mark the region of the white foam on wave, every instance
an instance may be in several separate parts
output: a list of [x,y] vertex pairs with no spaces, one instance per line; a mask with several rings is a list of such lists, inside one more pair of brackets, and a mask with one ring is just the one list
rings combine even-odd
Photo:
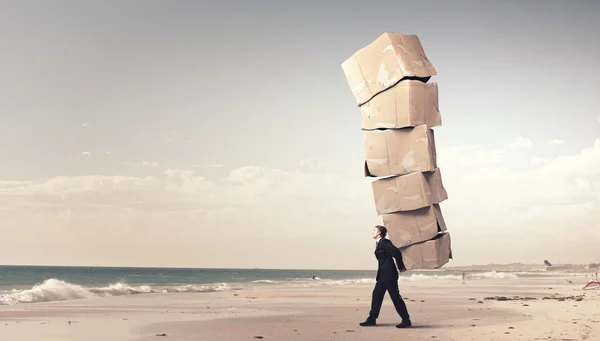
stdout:
[[469,279],[519,279],[519,277],[515,274],[511,273],[501,272],[492,271],[490,272],[478,273],[468,274],[466,277]]
[[147,285],[135,287],[122,282],[118,282],[105,287],[95,288],[90,288],[57,279],[48,279],[41,283],[34,286],[30,289],[19,290],[15,289],[8,291],[0,292],[0,305],[13,305],[21,303],[29,303],[59,301],[97,297],[117,296],[138,294],[157,293],[208,292],[237,290],[224,283],[217,285],[187,285],[174,287],[156,288]]
[[[444,275],[438,275],[415,273],[417,274],[404,275],[400,276],[399,281],[402,282],[436,281],[458,281],[462,280],[462,275],[452,275],[448,274]],[[306,287],[311,287],[321,285],[337,285],[360,284],[373,284],[376,282],[375,278],[363,278],[361,279],[328,280],[315,283],[306,283],[301,286]],[[511,273],[497,272],[493,271],[491,272],[467,274],[466,277],[467,280],[500,279],[520,279],[517,275]]]
[[456,275],[433,275],[417,274],[413,274],[409,276],[402,276],[400,277],[400,281],[414,281],[435,280],[460,280],[462,276]]
[[338,285],[357,284],[369,284],[374,283],[376,282],[374,278],[373,279],[369,278],[364,278],[362,279],[355,279],[335,280],[331,280],[323,282],[321,283],[328,285]]
[[[499,279],[520,279],[517,275],[510,273],[491,271],[492,272],[476,273],[467,273],[465,277],[468,280]],[[399,281],[406,280],[412,281],[433,280],[462,280],[462,275],[433,275],[417,274],[413,274],[407,277],[401,276]]]
[[[436,275],[416,274],[412,274],[409,276],[400,276],[399,281],[412,281],[435,280],[456,280],[461,278],[461,276],[453,275]],[[323,284],[332,285],[362,284],[372,284],[376,283],[376,278],[364,278],[362,279],[355,279],[335,280],[331,280],[323,282]]]
[[270,280],[257,280],[253,281],[253,283],[257,283],[270,284],[278,284],[281,282]]

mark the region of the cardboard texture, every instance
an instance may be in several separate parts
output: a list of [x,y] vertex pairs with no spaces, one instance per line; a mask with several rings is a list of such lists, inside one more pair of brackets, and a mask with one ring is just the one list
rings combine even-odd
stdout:
[[393,242],[396,247],[401,248],[432,239],[441,232],[446,231],[446,227],[439,204],[437,204],[413,211],[399,212],[383,215],[383,225],[387,228],[389,239]]
[[417,36],[386,32],[345,60],[341,65],[352,93],[360,109],[365,151],[364,177],[379,177],[371,183],[377,214],[382,216],[383,224],[388,230],[388,237],[402,253],[407,269],[438,269],[452,259],[451,242],[439,204],[448,198],[437,163],[437,156],[434,131],[430,128],[443,125],[439,107],[438,83],[427,83],[437,72],[433,64],[429,61]]
[[370,177],[382,177],[398,175],[403,175],[415,172],[429,172],[434,170],[437,166],[437,160],[433,130],[424,125],[413,128],[364,131],[364,141],[366,161],[365,162],[365,176]]
[[441,173],[438,167],[432,172],[417,172],[405,175],[380,179],[372,182],[372,187],[376,210],[379,215],[397,212],[415,210],[440,203],[448,198],[446,190],[443,186]]
[[412,80],[407,80],[399,83],[386,91],[382,92],[360,107],[362,122],[361,130],[388,129],[395,129],[425,125],[430,127],[441,126],[442,122],[439,106],[438,87],[437,83],[424,83],[420,81]]
[[373,42],[359,50],[352,56],[342,63],[342,68],[346,76],[348,83],[359,106],[366,103],[379,93],[393,86],[400,81],[407,78],[412,79],[421,79],[426,82],[429,78],[437,73],[431,62],[427,59],[419,38],[415,35],[405,35],[386,32],[380,36]]
[[451,238],[448,232],[438,235],[433,239],[421,243],[415,244],[399,249],[402,254],[404,264],[407,270],[416,269],[437,269],[441,267],[452,259]]

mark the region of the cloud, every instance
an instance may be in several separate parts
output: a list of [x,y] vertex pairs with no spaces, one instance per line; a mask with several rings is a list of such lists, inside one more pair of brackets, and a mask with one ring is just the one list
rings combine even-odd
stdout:
[[87,152],[82,152],[81,155],[88,156],[92,155],[90,154],[92,153],[85,151]]
[[168,143],[176,142],[177,141],[176,137],[179,135],[179,131],[175,130],[168,130],[160,132],[160,135],[163,141],[163,142]]
[[156,167],[160,164],[158,162],[142,161],[141,164],[144,167]]
[[221,164],[211,164],[206,167],[211,168],[222,168],[225,166]]
[[533,144],[531,140],[527,138],[518,137],[512,142],[505,146],[511,149],[530,148]]
[[551,158],[547,158],[535,157],[530,162],[530,164],[534,165],[539,164],[544,164],[552,161],[552,159]]
[[182,135],[180,131],[176,130],[167,130],[160,132],[160,136],[164,143],[184,143],[191,144],[189,143],[194,143],[197,141],[187,136],[188,137]]
[[301,169],[313,171],[320,170],[324,169],[326,165],[324,161],[318,160],[308,159],[304,159],[300,161],[299,165]]
[[88,123],[83,123],[82,122],[81,127],[86,128],[92,127],[92,125]]
[[[210,181],[192,171],[171,169],[155,177],[97,176],[57,177],[44,181],[0,182],[0,206],[10,211],[4,215],[0,210],[1,229],[11,230],[17,226],[43,240],[53,240],[53,257],[37,258],[37,263],[51,260],[73,264],[77,252],[85,255],[81,261],[113,265],[136,264],[175,266],[297,266],[306,262],[334,267],[337,260],[320,261],[317,254],[301,256],[308,247],[330,253],[331,245],[322,242],[338,243],[350,228],[364,235],[359,241],[369,237],[369,228],[374,222],[369,206],[368,185],[361,177],[345,181],[334,175],[293,172],[249,166],[232,170],[217,181]],[[349,241],[338,254],[345,258],[356,254],[357,241]],[[30,249],[32,245],[24,233],[19,236],[15,235],[13,240]],[[273,258],[272,253],[285,252],[289,256]],[[21,253],[20,263],[34,255]],[[9,255],[9,249],[0,250],[0,256]],[[222,253],[224,247],[229,250],[224,256],[214,257]],[[64,212],[70,212],[68,221]],[[15,258],[2,258],[9,262]]]
[[111,155],[114,153],[111,151],[106,151],[105,154],[107,155]]
[[140,161],[138,162],[124,162],[123,164],[128,166],[135,167],[140,167],[151,168],[158,167],[159,165],[159,163],[155,161]]
[[563,140],[557,139],[553,139],[549,141],[548,140],[548,144],[553,145],[560,145],[565,143],[565,141]]
[[[369,237],[370,226],[381,221],[376,214],[369,181],[352,172],[331,174],[308,167],[295,171],[249,166],[226,171],[221,178],[206,177],[201,173],[183,169],[169,169],[155,176],[63,176],[37,181],[0,181],[0,233],[11,233],[10,247],[0,249],[0,257],[6,262],[33,263],[48,262],[74,264],[168,266],[227,267],[368,268],[372,266],[372,252]],[[438,162],[449,199],[440,205],[453,240],[454,264],[526,262],[541,262],[545,259],[560,259],[562,263],[597,261],[600,223],[600,138],[591,147],[573,155],[544,159],[528,170],[510,170],[502,148],[488,149],[476,146],[438,147]]]

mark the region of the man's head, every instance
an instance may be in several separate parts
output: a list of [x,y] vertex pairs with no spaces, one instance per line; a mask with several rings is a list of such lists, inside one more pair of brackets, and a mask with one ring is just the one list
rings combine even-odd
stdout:
[[387,234],[387,230],[384,226],[380,225],[376,225],[373,230],[373,236],[372,234],[373,239],[377,239],[381,237],[381,238],[385,238]]

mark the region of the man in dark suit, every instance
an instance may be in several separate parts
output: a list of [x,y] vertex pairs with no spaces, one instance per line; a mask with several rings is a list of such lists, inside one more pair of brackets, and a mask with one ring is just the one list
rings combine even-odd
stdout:
[[[375,326],[386,291],[389,293],[396,310],[402,319],[402,322],[395,327],[400,328],[407,328],[412,326],[409,314],[406,305],[399,292],[398,281],[399,277],[398,270],[402,272],[406,271],[401,252],[393,244],[390,240],[385,238],[387,234],[387,229],[383,226],[377,225],[373,231],[373,237],[376,241],[375,257],[378,261],[378,269],[376,277],[376,284],[372,294],[372,301],[369,316],[364,322],[360,323],[360,326]],[[395,258],[396,264],[394,262]]]

